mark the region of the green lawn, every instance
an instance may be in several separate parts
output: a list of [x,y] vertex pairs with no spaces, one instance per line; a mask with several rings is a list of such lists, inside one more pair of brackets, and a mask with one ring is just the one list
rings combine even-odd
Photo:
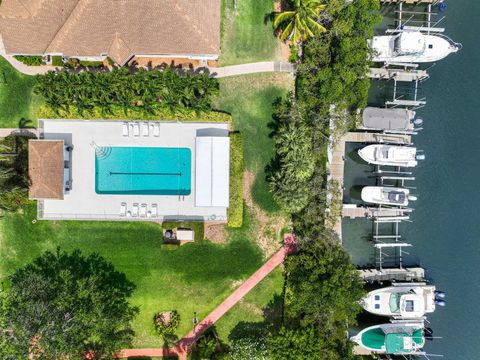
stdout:
[[281,268],[277,268],[263,280],[248,294],[215,324],[216,331],[222,342],[229,343],[233,337],[239,336],[242,332],[257,326],[264,326],[264,322],[274,321],[280,318],[281,312],[280,298],[283,290],[283,285],[284,279]]
[[280,44],[278,39],[274,35],[272,21],[264,21],[273,10],[273,5],[271,0],[237,0],[237,9],[234,9],[234,0],[222,0],[222,34],[220,64],[223,66],[236,64],[279,59],[280,53]]
[[274,155],[274,144],[270,136],[271,130],[268,124],[272,122],[272,104],[275,99],[286,94],[293,85],[293,80],[291,76],[286,74],[254,74],[220,79],[220,95],[214,102],[216,108],[232,113],[234,129],[241,132],[244,145],[245,168],[256,176],[252,191],[253,200],[264,210],[270,212],[278,210],[268,189],[268,185],[265,179],[265,169]]
[[0,56],[0,128],[11,128],[18,127],[21,119],[32,120],[36,126],[36,112],[41,102],[40,97],[32,94],[32,89],[35,81],[34,77],[21,74],[14,69],[4,58]]
[[152,318],[155,312],[165,310],[177,309],[182,317],[178,333],[182,337],[190,330],[194,310],[201,319],[223,301],[240,282],[254,272],[263,262],[261,252],[247,236],[251,221],[247,215],[244,228],[232,232],[232,236],[226,245],[218,245],[203,241],[178,247],[161,248],[162,228],[154,223],[114,222],[40,221],[35,224],[31,222],[36,216],[35,206],[31,206],[26,209],[25,214],[9,214],[1,221],[0,278],[4,279],[17,268],[27,263],[46,250],[53,250],[58,246],[66,250],[77,248],[86,253],[97,252],[110,261],[132,281],[136,284],[137,288],[132,299],[133,304],[140,306],[140,313],[133,324],[136,332],[136,346],[141,347],[162,346],[162,341],[153,334]]

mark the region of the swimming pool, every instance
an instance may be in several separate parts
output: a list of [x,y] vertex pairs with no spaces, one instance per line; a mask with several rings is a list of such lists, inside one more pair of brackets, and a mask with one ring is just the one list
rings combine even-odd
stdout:
[[95,190],[97,194],[153,195],[189,195],[191,191],[191,150],[187,148],[128,147],[98,147],[95,151]]

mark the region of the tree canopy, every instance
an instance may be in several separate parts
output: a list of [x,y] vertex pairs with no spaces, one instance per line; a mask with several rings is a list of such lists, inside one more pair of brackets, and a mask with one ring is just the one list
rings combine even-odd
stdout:
[[291,10],[284,11],[276,16],[274,23],[275,29],[281,29],[282,32],[280,36],[281,40],[290,40],[296,43],[304,42],[326,31],[326,29],[320,22],[320,15],[326,6],[320,0],[293,0],[289,2],[293,9]]
[[79,250],[68,253],[58,250],[54,253],[47,252],[29,264],[15,272],[9,279],[9,287],[0,298],[0,358],[7,360],[26,359],[32,356],[36,359],[60,359],[65,358],[78,359],[87,354],[96,359],[108,359],[113,358],[114,353],[122,348],[130,346],[134,333],[130,326],[130,322],[139,310],[128,303],[128,298],[134,290],[134,284],[126,279],[125,275],[115,270],[113,266],[97,254],[83,256]]
[[58,73],[50,72],[44,75],[38,75],[34,91],[44,97],[47,105],[56,112],[68,111],[70,107],[74,107],[80,114],[98,108],[105,114],[110,114],[116,109],[123,109],[126,114],[131,109],[141,109],[144,113],[154,114],[159,108],[167,108],[173,111],[183,108],[188,108],[200,111],[211,110],[210,97],[218,92],[218,83],[216,79],[209,78],[208,74],[191,74],[187,72],[182,76],[177,72],[171,69],[146,71],[142,69],[132,73],[125,67],[108,72],[71,72],[63,71]]

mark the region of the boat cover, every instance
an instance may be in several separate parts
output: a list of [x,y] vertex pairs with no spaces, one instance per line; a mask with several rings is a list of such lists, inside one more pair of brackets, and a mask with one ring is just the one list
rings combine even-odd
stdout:
[[364,128],[384,130],[412,130],[413,128],[411,121],[413,117],[412,112],[407,109],[390,109],[382,108],[368,107],[363,111],[362,124]]

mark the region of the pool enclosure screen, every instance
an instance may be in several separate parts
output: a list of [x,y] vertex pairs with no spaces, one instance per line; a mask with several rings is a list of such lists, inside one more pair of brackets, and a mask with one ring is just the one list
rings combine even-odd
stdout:
[[97,194],[155,195],[189,195],[191,191],[191,151],[187,148],[128,147],[98,147],[95,152],[95,190]]

